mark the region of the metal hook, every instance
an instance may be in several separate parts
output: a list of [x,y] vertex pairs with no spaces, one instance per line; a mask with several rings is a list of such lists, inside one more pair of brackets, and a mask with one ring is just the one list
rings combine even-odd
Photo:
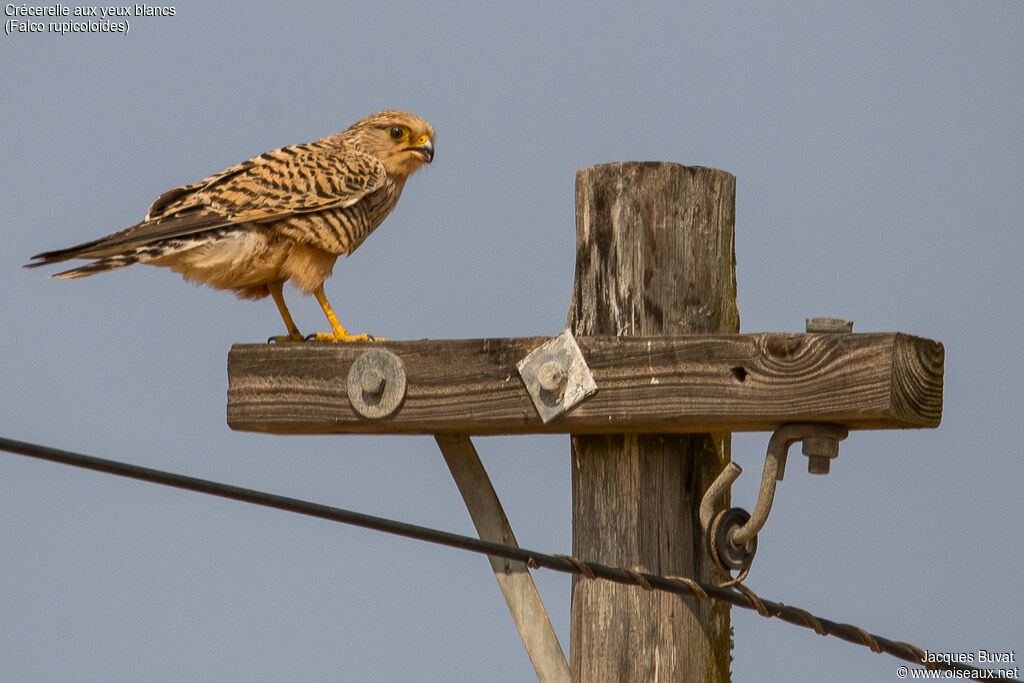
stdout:
[[808,470],[812,473],[828,473],[830,460],[838,455],[838,442],[848,437],[848,429],[841,425],[818,423],[795,423],[784,425],[773,432],[769,441],[758,498],[752,515],[734,507],[719,522],[713,539],[710,535],[715,518],[714,504],[739,476],[742,471],[737,464],[730,462],[707,490],[700,504],[699,517],[706,534],[713,557],[722,558],[729,569],[740,569],[749,566],[756,548],[756,536],[766,522],[772,507],[777,482],[783,480],[789,447],[797,441],[803,441],[803,453],[809,456]]

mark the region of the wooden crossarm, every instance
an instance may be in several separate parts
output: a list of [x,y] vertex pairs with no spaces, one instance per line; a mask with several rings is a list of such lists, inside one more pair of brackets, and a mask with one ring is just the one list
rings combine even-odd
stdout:
[[[666,433],[770,431],[787,422],[833,422],[855,429],[935,428],[941,420],[944,350],[939,342],[900,333],[834,334],[763,333],[732,335],[689,335],[669,337],[577,337],[578,344],[599,388],[596,394],[546,425],[539,418],[515,364],[546,339],[520,338],[353,343],[237,344],[229,354],[228,422],[232,429],[273,433],[369,433],[384,434]],[[370,348],[384,348],[396,354],[403,362],[409,383],[404,402],[392,416],[367,420],[352,409],[346,391],[347,372],[355,359]]]

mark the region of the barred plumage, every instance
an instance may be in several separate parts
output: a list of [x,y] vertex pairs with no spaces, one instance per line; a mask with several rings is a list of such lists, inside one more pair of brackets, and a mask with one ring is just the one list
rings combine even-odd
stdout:
[[355,339],[340,326],[321,289],[339,255],[351,253],[378,227],[397,204],[408,176],[433,159],[433,129],[426,121],[404,111],[383,111],[363,119],[345,131],[311,143],[289,146],[265,153],[194,183],[165,192],[153,203],[143,221],[120,232],[72,247],[38,254],[28,268],[77,258],[96,259],[91,263],[52,276],[66,280],[140,263],[169,267],[187,280],[233,291],[242,298],[274,297],[290,334],[278,340],[302,340],[280,295],[283,282],[290,281],[303,293],[316,295],[333,327],[333,334],[318,335],[319,339],[342,340]]

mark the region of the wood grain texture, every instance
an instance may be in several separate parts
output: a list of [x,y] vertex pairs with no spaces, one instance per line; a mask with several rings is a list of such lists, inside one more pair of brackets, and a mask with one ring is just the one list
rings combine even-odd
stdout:
[[[600,334],[627,337],[691,334],[736,334],[739,330],[735,274],[734,233],[735,178],[726,172],[664,163],[623,163],[580,169],[576,185],[577,253],[574,289],[566,324],[575,335]],[[643,568],[654,573],[714,581],[714,570],[702,547],[697,510],[702,494],[729,459],[729,435],[635,434],[636,430],[620,428],[623,433],[605,436],[572,434],[573,552],[578,557]],[[730,613],[726,605],[573,577],[570,660],[574,676],[581,681],[725,681],[729,679]],[[730,361],[700,393],[712,394],[733,384],[747,385],[752,375],[744,369],[754,350],[734,347]],[[605,408],[626,415],[660,403],[638,385],[633,400]],[[682,384],[665,376],[665,384],[647,385],[675,396]],[[696,353],[707,360],[725,349],[716,344]],[[672,422],[668,415],[652,422]],[[597,398],[604,392],[599,378]]]
[[735,216],[735,176],[720,170],[658,162],[637,162],[600,165],[579,170],[576,182],[576,270],[567,326],[577,335],[647,336],[739,331],[739,316],[736,301],[735,258],[733,231]]
[[[275,433],[378,433],[443,435],[572,433],[573,554],[581,558],[714,582],[717,578],[704,552],[697,511],[703,492],[729,459],[729,431],[775,429],[788,422],[830,422],[858,429],[937,427],[941,418],[944,352],[941,343],[898,333],[856,334],[739,334],[733,239],[735,178],[719,170],[655,163],[627,163],[581,169],[577,177],[577,258],[572,300],[567,320],[599,388],[596,394],[546,426],[539,418],[515,366],[546,338],[442,340],[338,344],[235,344],[228,357],[228,424],[234,429]],[[723,605],[579,578],[573,582],[570,663],[575,681],[720,681],[729,679],[729,610]],[[406,397],[394,415],[376,421],[362,418],[350,406],[345,385],[350,365],[367,349],[384,347],[401,357],[409,381]]]
[[[943,346],[938,342],[899,333],[843,334],[762,333],[738,335],[688,335],[641,338],[577,336],[577,341],[598,385],[598,393],[546,426],[539,418],[516,368],[516,362],[547,340],[543,338],[408,341],[377,343],[238,344],[233,347],[228,358],[228,422],[233,429],[277,433],[455,433],[468,434],[685,432],[772,430],[787,422],[813,421],[840,423],[856,429],[937,427],[942,415]],[[380,420],[363,419],[351,408],[346,391],[347,370],[361,353],[381,346],[401,357],[409,380],[405,401],[391,418]]]

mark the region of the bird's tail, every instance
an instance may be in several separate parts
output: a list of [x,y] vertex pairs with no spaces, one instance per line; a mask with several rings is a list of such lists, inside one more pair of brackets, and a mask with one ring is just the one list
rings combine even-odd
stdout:
[[[134,254],[125,254],[101,259],[76,268],[51,275],[54,279],[73,279],[92,275],[122,268],[132,265],[140,261],[138,255]],[[26,267],[33,267],[46,264],[44,262],[27,264]]]
[[[128,252],[105,257],[74,269],[58,273],[50,276],[59,279],[71,279],[122,268],[140,262],[140,253],[136,250]],[[77,257],[84,247],[92,246],[87,244],[65,249],[41,253],[32,257],[33,262],[25,264],[24,268],[34,268],[64,261]]]
[[138,263],[148,263],[184,250],[194,248],[220,236],[221,231],[211,231],[207,234],[188,238],[163,240],[158,242],[138,245],[132,248],[128,248],[116,253],[97,254],[92,249],[94,242],[65,249],[41,253],[32,257],[33,261],[23,267],[32,268],[61,262],[76,258],[95,258],[92,262],[73,269],[57,273],[50,277],[58,279],[73,279],[122,268]]

